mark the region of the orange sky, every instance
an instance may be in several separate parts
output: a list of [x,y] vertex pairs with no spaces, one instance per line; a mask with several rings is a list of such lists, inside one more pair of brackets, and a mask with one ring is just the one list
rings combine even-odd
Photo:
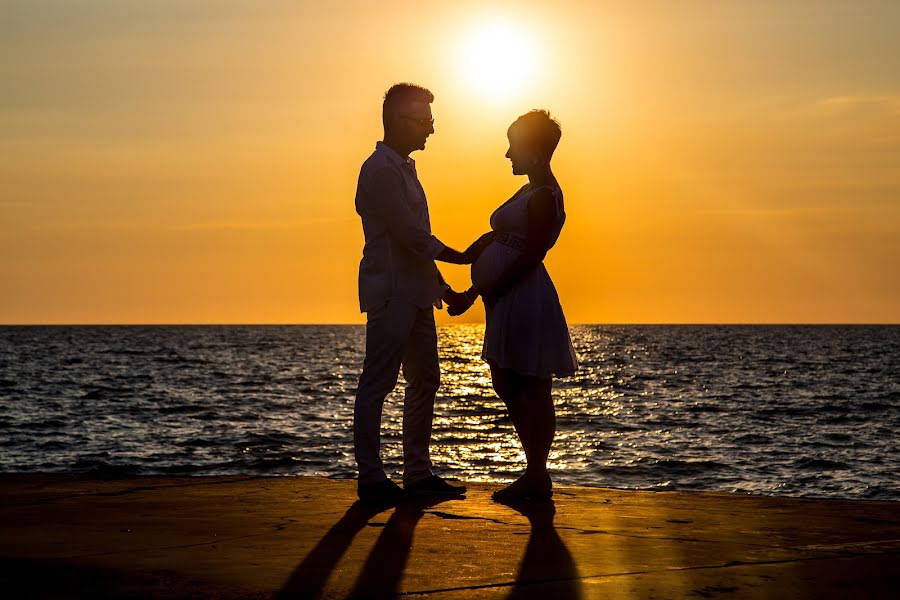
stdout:
[[[360,323],[355,282],[363,235],[352,204],[359,167],[381,136],[380,101],[389,84],[408,79],[435,92],[436,133],[415,157],[429,200],[435,234],[460,249],[486,229],[490,212],[524,183],[509,170],[504,130],[516,116],[534,107],[548,108],[561,121],[564,135],[553,164],[566,196],[569,221],[547,262],[570,322],[900,322],[900,43],[896,38],[900,4],[885,2],[631,2],[455,2],[451,3],[301,2],[157,1],[5,3],[0,28],[0,323]],[[477,35],[485,29],[510,38],[500,47],[483,46]],[[468,285],[465,267],[441,268],[458,288]],[[480,305],[466,317],[481,320]],[[471,60],[473,46],[485,60]]]

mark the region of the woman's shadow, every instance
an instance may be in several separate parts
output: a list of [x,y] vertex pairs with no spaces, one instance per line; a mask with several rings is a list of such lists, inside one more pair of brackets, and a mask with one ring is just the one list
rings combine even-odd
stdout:
[[583,597],[582,585],[575,561],[554,526],[555,506],[554,501],[519,501],[511,500],[500,502],[512,508],[527,518],[531,527],[531,532],[516,577],[515,583],[507,598],[517,600],[533,598],[563,600],[577,600]]

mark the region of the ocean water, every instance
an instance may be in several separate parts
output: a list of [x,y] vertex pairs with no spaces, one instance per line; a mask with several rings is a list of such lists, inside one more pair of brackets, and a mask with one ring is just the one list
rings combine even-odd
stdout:
[[[900,326],[587,326],[571,328],[581,366],[577,376],[554,382],[559,430],[550,460],[553,477],[561,484],[664,490],[678,489],[835,498],[900,500]],[[201,475],[226,474],[354,476],[351,426],[354,394],[364,346],[362,326],[0,326],[0,472],[90,472],[105,476],[140,474]],[[439,328],[443,376],[434,419],[433,458],[440,474],[478,481],[509,481],[523,468],[524,458],[505,410],[491,388],[488,369],[479,357],[483,326],[457,325]],[[386,404],[382,441],[387,470],[400,476],[402,381]]]

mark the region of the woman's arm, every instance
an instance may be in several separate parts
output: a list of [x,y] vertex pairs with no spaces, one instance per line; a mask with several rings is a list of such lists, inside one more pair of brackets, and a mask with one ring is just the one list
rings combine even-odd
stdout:
[[556,213],[555,200],[549,188],[540,188],[528,199],[528,217],[526,243],[525,249],[510,265],[500,278],[486,290],[480,290],[485,303],[491,305],[504,295],[524,277],[542,262],[550,245]]

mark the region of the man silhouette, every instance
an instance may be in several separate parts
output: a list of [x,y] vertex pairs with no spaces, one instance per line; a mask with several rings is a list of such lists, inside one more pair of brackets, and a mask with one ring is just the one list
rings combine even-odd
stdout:
[[[359,473],[357,494],[364,503],[394,503],[407,494],[465,494],[466,487],[451,485],[432,472],[429,451],[435,397],[440,381],[436,331],[433,308],[441,308],[442,299],[456,312],[470,300],[446,286],[434,260],[467,265],[467,255],[446,246],[432,234],[426,198],[409,153],[424,149],[427,138],[434,132],[431,108],[433,93],[413,84],[396,84],[385,94],[382,115],[385,136],[362,166],[359,177],[355,204],[362,221],[365,243],[359,271],[359,295],[361,311],[367,313],[365,357],[354,407],[354,450]],[[396,385],[401,367],[406,381],[403,416],[403,490],[386,476],[380,454],[380,433],[383,402]]]

